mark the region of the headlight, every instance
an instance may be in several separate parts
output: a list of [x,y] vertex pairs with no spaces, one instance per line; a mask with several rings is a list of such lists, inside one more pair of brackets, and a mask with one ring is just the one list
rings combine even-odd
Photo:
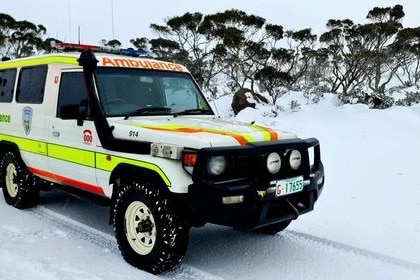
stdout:
[[223,173],[226,167],[226,158],[223,156],[214,156],[210,158],[208,165],[208,167],[210,174],[218,176],[219,175]]
[[292,150],[290,153],[289,158],[289,162],[290,166],[293,170],[297,170],[301,165],[302,160],[301,153],[297,150]]
[[278,173],[281,167],[281,158],[279,154],[275,152],[273,152],[269,154],[267,158],[267,167],[268,171],[272,174]]

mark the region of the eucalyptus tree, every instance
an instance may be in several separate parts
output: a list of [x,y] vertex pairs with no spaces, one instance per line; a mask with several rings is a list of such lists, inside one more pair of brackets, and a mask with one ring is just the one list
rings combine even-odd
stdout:
[[218,64],[221,70],[233,84],[233,88],[237,88],[250,87],[254,92],[255,74],[261,67],[261,64],[268,60],[270,53],[265,47],[265,42],[267,35],[262,29],[266,21],[264,18],[253,15],[249,15],[242,11],[233,9],[222,12],[208,15],[204,18],[201,31],[207,38],[211,38],[214,45],[212,53],[214,59]]
[[408,86],[419,85],[420,81],[420,26],[415,28],[405,28],[399,31],[396,37],[396,39],[392,47],[397,60],[400,62],[400,71],[396,72],[396,76],[404,86]]
[[327,79],[330,84],[330,91],[334,93],[338,93],[345,96],[351,93],[356,89],[363,85],[366,79],[366,71],[368,71],[369,61],[366,55],[365,42],[364,36],[360,34],[359,27],[361,25],[356,25],[351,19],[337,20],[330,19],[326,24],[328,31],[324,33],[320,36],[320,41],[323,45],[323,49],[328,53],[331,70],[331,76]]
[[10,54],[11,44],[9,43],[9,39],[13,31],[12,27],[15,22],[15,19],[9,15],[1,13],[0,16],[0,52],[2,56],[6,57],[10,57],[12,55]]
[[152,53],[157,57],[184,64],[191,72],[200,86],[206,90],[211,92],[215,91],[213,80],[220,71],[217,62],[214,58],[212,37],[205,33],[205,28],[203,28],[204,18],[203,14],[197,12],[192,14],[188,12],[180,16],[171,17],[166,21],[166,25],[151,24],[150,27],[159,37],[148,41],[151,46]]
[[149,39],[146,37],[142,37],[140,38],[130,39],[130,42],[135,48],[143,50],[147,52],[149,51]]
[[367,77],[369,84],[369,88],[376,94],[383,95],[387,86],[390,82],[401,65],[396,56],[392,45],[395,41],[395,36],[403,27],[401,22],[404,16],[403,6],[399,5],[392,7],[380,8],[376,7],[369,11],[367,17],[372,22],[359,27],[360,32],[365,37],[367,55],[370,62],[371,71],[367,71]]
[[15,58],[32,55],[43,50],[44,43],[43,37],[46,35],[46,28],[42,25],[37,25],[31,22],[25,20],[17,21],[12,17],[6,14],[0,14],[0,43],[1,55]]
[[290,78],[288,82],[290,86],[294,86],[298,87],[298,82],[302,80],[307,74],[308,68],[315,63],[315,54],[314,50],[317,40],[317,36],[313,34],[310,28],[295,31],[291,30],[284,32],[284,36],[286,43],[284,47],[276,48],[271,48],[271,55],[270,64],[278,71],[287,73]]
[[107,46],[113,48],[118,48],[122,46],[122,44],[119,40],[115,39],[112,39],[108,41],[104,40],[103,41],[104,46]]

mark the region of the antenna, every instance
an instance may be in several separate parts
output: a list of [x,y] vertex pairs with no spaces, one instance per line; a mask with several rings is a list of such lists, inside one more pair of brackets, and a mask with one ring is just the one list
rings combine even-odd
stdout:
[[112,40],[115,39],[114,20],[114,11],[113,4],[113,0],[111,0],[111,19],[112,23],[111,21],[112,27]]
[[68,25],[69,31],[68,29],[69,33],[70,40],[71,42],[71,36],[72,32],[71,27],[71,11],[70,6],[70,2],[69,0],[67,1],[68,3],[67,2],[68,6],[67,4],[68,12],[68,23],[69,27]]
[[79,25],[78,27],[78,42],[80,45],[81,39],[80,40],[81,35],[81,29]]

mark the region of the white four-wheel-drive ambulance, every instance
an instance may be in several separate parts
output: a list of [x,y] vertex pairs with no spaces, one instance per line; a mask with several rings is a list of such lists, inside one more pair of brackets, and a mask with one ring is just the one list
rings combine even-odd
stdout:
[[301,214],[311,211],[322,190],[324,183],[324,173],[318,139],[299,139],[293,134],[245,123],[226,121],[216,116],[187,69],[179,64],[154,60],[150,58],[103,52],[97,47],[84,45],[60,44],[61,49],[73,49],[73,52],[62,52],[0,62],[0,185],[7,203],[18,208],[34,207],[39,201],[40,191],[57,188],[98,200],[110,206],[110,221],[114,226],[117,242],[126,262],[152,273],[158,273],[171,268],[180,262],[186,251],[190,227],[211,223],[260,232],[273,234],[284,229]]

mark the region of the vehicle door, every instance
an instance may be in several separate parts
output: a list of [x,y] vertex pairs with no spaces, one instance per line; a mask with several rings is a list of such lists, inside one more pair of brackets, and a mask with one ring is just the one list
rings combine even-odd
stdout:
[[97,184],[95,173],[95,154],[98,138],[93,120],[91,120],[89,114],[87,92],[82,71],[62,71],[60,79],[60,83],[57,106],[56,117],[51,120],[48,145],[49,165],[49,169],[57,182],[84,190],[96,194],[103,195],[103,191]]

